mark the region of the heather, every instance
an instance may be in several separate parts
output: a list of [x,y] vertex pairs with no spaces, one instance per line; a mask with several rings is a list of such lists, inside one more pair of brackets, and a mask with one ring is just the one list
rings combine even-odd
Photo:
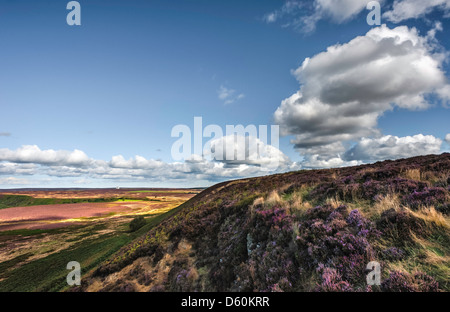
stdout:
[[[361,291],[414,292],[449,291],[450,228],[448,210],[450,195],[450,154],[442,154],[329,170],[308,170],[221,183],[207,189],[179,207],[176,213],[146,234],[123,248],[86,277],[80,290],[123,291],[331,291]],[[380,262],[382,275],[382,285],[368,286],[366,282],[367,264],[372,261]]]

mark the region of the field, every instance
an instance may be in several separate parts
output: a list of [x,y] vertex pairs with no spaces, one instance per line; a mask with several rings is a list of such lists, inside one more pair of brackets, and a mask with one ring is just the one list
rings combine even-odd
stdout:
[[[83,274],[86,273],[123,246],[144,233],[175,212],[175,208],[196,194],[200,190],[154,189],[91,189],[87,190],[16,190],[0,191],[0,291],[62,291],[67,285],[65,279],[68,272],[66,266],[69,261],[78,261],[81,265]],[[143,216],[147,223],[132,233],[128,224],[137,216]]]

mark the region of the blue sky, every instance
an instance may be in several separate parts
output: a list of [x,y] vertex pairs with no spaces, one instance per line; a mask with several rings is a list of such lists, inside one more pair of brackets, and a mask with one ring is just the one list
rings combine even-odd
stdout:
[[[386,56],[396,57],[394,50],[402,44],[407,50],[400,61],[413,60],[418,63],[434,60],[432,72],[420,66],[414,72],[406,71],[393,80],[406,88],[387,98],[378,97],[388,86],[369,81],[378,92],[370,100],[357,93],[355,103],[333,106],[331,89],[342,95],[358,87],[358,80],[353,86],[350,73],[366,71],[358,64],[347,65],[339,74],[346,83],[344,88],[335,76],[320,87],[322,71],[313,61],[307,70],[295,73],[307,58],[320,60],[315,56],[333,46],[345,54],[352,53],[352,41],[359,36],[378,42],[377,35],[365,35],[378,26],[369,26],[366,21],[366,1],[342,0],[347,6],[339,5],[330,0],[300,1],[256,1],[252,0],[202,1],[175,0],[167,1],[81,1],[81,26],[69,26],[66,22],[66,1],[0,1],[0,188],[37,187],[184,186],[207,186],[222,180],[264,174],[245,162],[236,167],[228,167],[225,163],[201,161],[176,164],[171,155],[171,146],[177,139],[171,137],[171,129],[178,124],[193,126],[194,116],[202,116],[204,125],[264,125],[279,124],[283,134],[280,140],[280,152],[288,158],[278,170],[285,171],[298,169],[340,166],[450,150],[445,138],[450,131],[448,124],[450,96],[448,84],[450,41],[448,37],[450,4],[446,1],[435,7],[423,0],[421,7],[410,12],[402,11],[401,2],[382,1],[382,22],[388,30],[379,31],[388,38],[403,27],[413,36],[428,41],[411,47],[404,42],[388,44],[386,38]],[[338,133],[344,126],[314,128],[312,124],[347,116],[340,108],[358,111],[363,106],[375,112],[370,118],[357,112],[350,132]],[[323,119],[295,117],[302,112],[319,113],[323,103]],[[291,97],[300,91],[303,97],[284,107],[281,102]],[[385,152],[368,156],[360,151],[381,150]],[[423,73],[433,75],[425,80],[411,79]],[[340,59],[325,53],[338,67]],[[417,93],[407,88],[408,84],[419,86]],[[418,97],[423,97],[422,104],[409,104]],[[322,104],[311,106],[319,97]],[[392,67],[393,74],[402,71]],[[313,22],[307,19],[312,16],[317,19]],[[426,34],[435,28],[433,36]]]

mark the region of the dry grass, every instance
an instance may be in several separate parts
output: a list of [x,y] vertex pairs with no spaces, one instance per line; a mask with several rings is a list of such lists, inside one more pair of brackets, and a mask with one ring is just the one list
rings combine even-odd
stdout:
[[259,197],[257,198],[256,198],[251,206],[249,207],[251,215],[253,216],[255,212],[255,209],[259,207],[263,207],[265,202],[264,198],[263,197]]
[[448,219],[441,213],[437,211],[436,210],[433,206],[429,207],[423,207],[418,210],[419,211],[414,211],[410,210],[410,213],[414,216],[423,220],[428,223],[433,223],[438,226],[446,229],[450,229],[450,225]]
[[265,202],[265,206],[269,207],[270,208],[275,206],[276,205],[280,205],[284,202],[283,201],[278,192],[279,191],[272,191],[266,199]]
[[304,203],[303,197],[301,193],[296,192],[296,193],[293,194],[289,202],[291,208],[299,207],[303,205]]
[[326,200],[326,204],[331,205],[332,208],[335,209],[336,209],[341,206],[345,204],[344,203],[336,197],[334,198],[327,198]]
[[255,199],[252,206],[263,206],[265,202],[264,198],[263,197],[259,197]]
[[214,190],[211,191],[212,196],[213,195],[233,185],[244,183],[246,183],[250,180],[246,179],[242,179],[244,180],[234,180],[223,185]]
[[433,185],[439,184],[441,186],[446,187],[448,186],[448,182],[447,182],[450,175],[450,171],[446,170],[440,172],[426,171],[421,174],[422,181],[427,181],[431,183]]
[[422,179],[422,175],[420,169],[409,169],[404,172],[404,177],[408,179],[413,180],[421,181]]
[[435,265],[441,265],[443,264],[447,266],[450,262],[450,256],[443,254],[444,255],[440,255],[435,251],[440,249],[442,247],[441,246],[435,243],[423,238],[421,238],[417,236],[412,233],[412,237],[415,243],[419,245],[423,250],[424,253],[426,257],[426,262]]
[[188,278],[191,282],[193,282],[197,280],[198,280],[199,276],[198,270],[193,266],[194,267],[191,267],[189,271]]
[[[182,239],[175,250],[171,254],[167,253],[153,266],[154,256],[137,258],[135,261],[118,272],[113,273],[103,280],[99,277],[91,278],[90,283],[87,289],[88,292],[99,291],[103,288],[112,286],[123,281],[133,285],[136,290],[140,292],[148,292],[156,285],[163,285],[167,280],[169,272],[177,259],[186,259],[189,269],[190,267],[189,276],[191,283],[199,279],[199,273],[195,266],[196,259],[190,255],[192,250],[192,244],[186,240]],[[151,277],[151,281],[146,285],[142,283],[136,278],[144,274]],[[131,274],[134,272],[140,272],[139,275]]]
[[400,200],[398,195],[393,193],[388,194],[377,201],[372,208],[369,213],[371,216],[376,217],[380,216],[383,212],[388,210],[390,209],[394,209],[398,212],[400,210],[401,206]]
[[338,174],[335,172],[334,171],[331,175],[331,177],[334,181],[335,180],[338,178]]
[[359,170],[358,173],[358,174],[362,176],[366,174],[367,173],[372,173],[376,171],[376,169],[374,168],[370,168],[370,167],[368,168],[364,168]]
[[287,204],[288,204],[289,210],[291,214],[301,214],[311,208],[312,208],[312,206],[309,202],[304,200],[303,195],[303,189],[300,189],[300,190],[293,193]]

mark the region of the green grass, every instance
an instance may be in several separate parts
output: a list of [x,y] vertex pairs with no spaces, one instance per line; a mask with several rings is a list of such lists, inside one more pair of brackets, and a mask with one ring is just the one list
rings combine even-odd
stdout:
[[91,269],[122,246],[128,242],[126,235],[119,235],[110,237],[103,237],[89,241],[85,241],[70,249],[61,251],[50,255],[44,258],[31,262],[11,271],[4,273],[5,280],[0,283],[0,291],[4,292],[15,291],[23,291],[27,292],[34,291],[57,291],[62,289],[67,286],[66,277],[69,272],[66,268],[67,263],[71,261],[78,261],[81,265],[83,274]]
[[0,265],[0,277],[2,277],[3,276],[5,271],[10,268],[22,262],[27,260],[33,254],[29,253],[27,253],[20,256],[14,258],[10,260],[1,262]]
[[149,199],[145,198],[140,199],[123,197],[119,198],[35,198],[31,196],[23,195],[0,195],[0,209],[15,207],[21,207],[41,205],[67,204],[76,203],[93,203],[116,202],[128,202],[149,201]]
[[0,209],[15,207],[19,207],[41,205],[67,204],[74,203],[93,203],[112,202],[116,200],[115,198],[60,198],[35,198],[31,196],[23,195],[0,195]]
[[0,231],[0,237],[3,236],[21,236],[25,237],[38,235],[43,234],[54,234],[61,233],[65,230],[58,228],[56,229],[21,229],[5,231]]
[[[113,234],[107,234],[94,239],[87,239],[74,245],[70,248],[52,254],[44,258],[36,260],[6,272],[6,270],[21,262],[26,260],[31,254],[26,254],[11,260],[0,263],[0,277],[5,279],[0,282],[0,292],[8,292],[13,291],[17,292],[52,291],[61,291],[68,288],[66,280],[67,275],[70,271],[66,269],[67,262],[76,261],[80,263],[82,271],[82,275],[97,267],[101,263],[111,256],[123,246],[146,233],[155,226],[178,211],[179,211],[179,206],[165,213],[151,216],[146,218],[147,223],[140,229],[132,233],[125,231],[119,231]],[[9,235],[13,234],[20,235],[38,235],[46,232],[42,230],[19,230],[15,231],[8,231]],[[82,238],[88,235],[82,234]],[[90,229],[91,234],[94,231]]]

